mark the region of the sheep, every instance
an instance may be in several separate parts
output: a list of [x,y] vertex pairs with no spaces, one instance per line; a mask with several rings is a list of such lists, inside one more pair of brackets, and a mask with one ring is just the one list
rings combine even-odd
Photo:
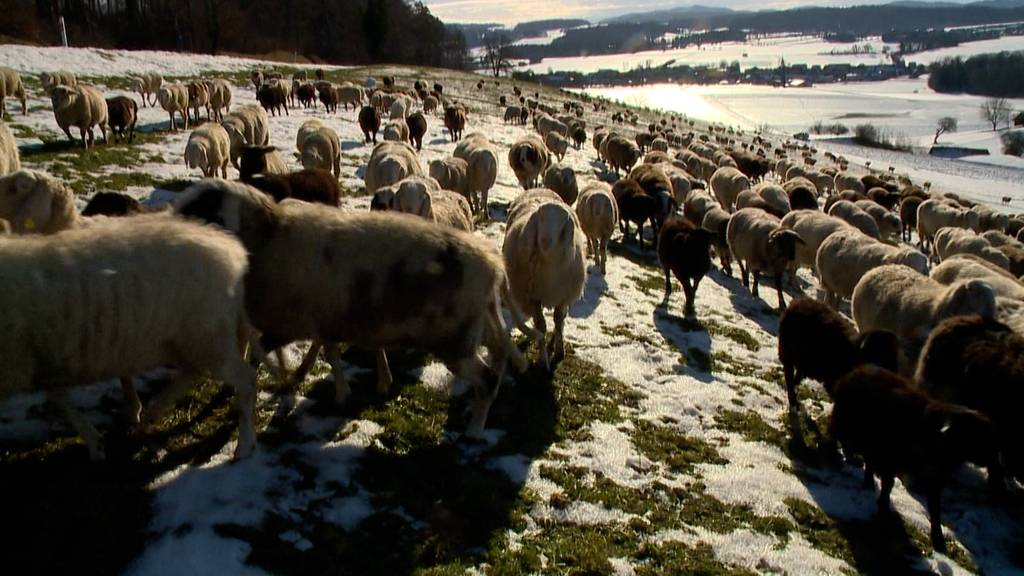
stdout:
[[488,206],[488,198],[489,192],[496,182],[498,167],[498,156],[493,146],[486,136],[479,132],[475,132],[468,135],[456,145],[453,156],[465,160],[468,166],[467,177],[467,189],[474,212],[482,215],[484,219],[489,219]]
[[264,76],[262,72],[257,70],[250,73],[250,79],[253,85],[255,90],[258,92],[264,81]]
[[[178,214],[220,224],[240,238],[250,254],[246,284],[248,317],[262,335],[260,348],[267,352],[294,341],[311,339],[331,343],[346,343],[377,350],[394,345],[412,346],[433,355],[477,390],[467,434],[479,438],[491,403],[497,394],[508,358],[520,372],[526,364],[511,340],[500,311],[506,279],[500,258],[485,239],[436,225],[411,216],[372,212],[345,213],[296,203],[286,208],[274,205],[265,195],[240,183],[206,180],[188,188],[175,203]],[[335,373],[335,400],[342,403],[350,394],[335,345],[324,348]],[[489,367],[476,355],[481,344],[487,348]],[[388,383],[381,377],[377,386]]]
[[[142,99],[144,107],[156,105],[156,97],[159,90],[163,83],[163,78],[159,74],[153,73],[144,73],[139,76],[130,78],[131,88],[132,92],[138,93]],[[149,99],[152,95],[152,101]]]
[[950,285],[958,281],[970,279],[976,279],[983,280],[992,287],[998,297],[1024,301],[1024,286],[1018,278],[1003,268],[972,254],[957,254],[946,259],[940,264],[931,270],[930,277],[941,284]]
[[460,158],[450,157],[443,159],[436,159],[429,162],[428,169],[429,176],[437,181],[442,189],[455,191],[472,203],[472,196],[469,192],[468,172],[469,168],[467,161]]
[[418,152],[422,150],[422,140],[427,131],[427,123],[423,112],[418,111],[406,117],[405,121],[408,127],[409,137],[410,141],[414,143]]
[[546,114],[541,114],[536,117],[535,122],[537,130],[541,137],[546,140],[548,135],[553,131],[563,137],[568,137],[568,127],[560,121]]
[[711,242],[719,258],[721,270],[728,276],[732,277],[731,259],[731,251],[727,242],[727,231],[728,225],[731,215],[719,206],[715,205],[705,212],[701,221],[701,228],[707,231],[711,234]]
[[871,200],[860,200],[854,203],[854,205],[864,211],[875,220],[879,233],[879,239],[886,240],[894,237],[902,231],[901,222],[897,216],[879,204]]
[[574,147],[578,150],[580,150],[587,139],[587,134],[585,128],[578,125],[571,129],[570,137],[574,144]]
[[414,150],[410,145],[404,142],[385,141],[375,146],[368,161],[364,176],[367,193],[372,194],[381,187],[396,183],[410,176],[423,176],[422,170]]
[[214,79],[206,82],[209,94],[209,114],[212,114],[212,120],[219,122],[224,120],[224,113],[229,112],[232,100],[232,92],[230,84],[225,79]]
[[190,169],[200,168],[205,177],[215,177],[219,168],[223,178],[227,178],[227,167],[230,160],[231,139],[224,127],[215,123],[206,123],[193,130],[187,142],[184,153],[185,165]]
[[524,190],[530,189],[536,186],[539,178],[550,163],[548,149],[539,136],[534,134],[526,134],[510,147],[508,158],[510,165]]
[[44,72],[39,75],[39,79],[45,93],[50,95],[54,87],[61,86],[76,87],[78,84],[75,74],[68,71],[63,70],[55,72]]
[[555,192],[567,204],[571,206],[576,201],[579,194],[575,171],[570,166],[552,165],[544,172],[543,181],[543,186]]
[[834,190],[838,193],[850,190],[860,194],[865,194],[865,187],[861,179],[846,172],[838,172],[834,178]]
[[0,218],[7,220],[15,234],[35,233],[50,234],[77,226],[79,218],[75,208],[73,191],[55,178],[42,173],[24,169],[0,177]]
[[118,96],[106,99],[106,103],[108,112],[108,123],[115,140],[116,141],[125,138],[125,130],[128,130],[128,141],[133,142],[136,123],[138,115],[138,107],[136,102],[131,98],[123,96]]
[[1008,258],[1008,270],[1015,275],[1024,275],[1024,247],[1014,239],[1014,244],[1006,244],[995,247]]
[[346,82],[337,87],[337,94],[339,103],[343,105],[346,111],[351,103],[353,111],[362,106],[363,98],[363,89],[349,82]]
[[674,210],[673,184],[658,165],[642,164],[637,166],[630,171],[629,178],[636,181],[648,196],[655,199],[657,203],[657,208],[652,222],[655,228],[655,236],[665,218]]
[[[331,172],[337,177],[341,176],[340,162],[341,158],[341,149],[338,135],[332,128],[321,125],[304,137],[298,147],[301,162],[303,167],[307,169],[319,169]],[[304,128],[308,125],[304,124]]]
[[875,474],[882,480],[878,501],[879,513],[887,513],[891,508],[890,495],[897,474],[920,473],[927,499],[931,544],[937,552],[946,553],[946,546],[941,525],[941,492],[952,473],[966,461],[988,466],[994,463],[997,457],[994,445],[996,437],[992,422],[976,411],[932,399],[906,379],[890,371],[874,366],[864,366],[851,371],[836,384],[829,430],[848,456],[856,454],[862,457],[865,465],[864,483],[872,487]]
[[0,119],[6,114],[6,99],[10,97],[16,97],[21,103],[23,115],[27,115],[27,98],[22,79],[18,72],[9,67],[0,67]]
[[364,143],[370,143],[372,133],[372,143],[377,144],[377,132],[379,131],[381,123],[381,118],[377,109],[371,106],[363,106],[360,111],[358,117],[360,128],[364,135]]
[[336,87],[326,82],[321,82],[316,85],[316,88],[319,99],[324,105],[327,113],[337,112],[337,108],[340,102],[340,95]]
[[762,182],[751,188],[770,208],[768,212],[781,218],[793,210],[787,192],[782,186],[766,182]]
[[88,217],[100,215],[107,216],[126,216],[143,213],[147,211],[138,200],[125,194],[113,192],[98,192],[90,198],[87,204],[83,209],[81,213],[82,217]]
[[665,277],[665,302],[669,299],[672,289],[671,285],[670,270],[683,287],[685,299],[684,313],[688,316],[695,316],[695,297],[700,282],[709,270],[711,265],[710,252],[712,234],[706,230],[696,227],[682,216],[672,215],[664,221],[658,234],[657,252]]
[[791,427],[794,439],[801,443],[803,438],[798,417],[800,405],[796,389],[805,377],[820,381],[831,398],[838,380],[858,366],[865,364],[873,364],[894,371],[898,369],[900,356],[899,343],[894,334],[886,332],[859,334],[852,323],[828,305],[806,297],[800,297],[792,300],[780,317],[778,327],[778,357],[782,367],[787,395]]
[[1010,474],[1019,478],[1024,474],[1024,456],[1020,443],[1021,433],[1018,411],[1022,398],[1019,384],[1024,378],[1024,338],[1005,324],[977,316],[960,316],[945,320],[931,332],[922,350],[914,378],[918,386],[935,398],[979,411],[991,420],[995,428],[996,447],[1000,452],[1002,466],[995,466],[998,462],[989,462],[989,483],[997,491],[1005,490],[1001,472],[1004,466]]
[[998,230],[989,230],[979,235],[982,237],[992,246],[997,248],[1006,245],[1021,246],[1023,245],[1011,236]]
[[568,148],[569,144],[568,140],[559,133],[551,130],[546,136],[544,142],[550,152],[558,157],[559,163],[563,160]]
[[512,300],[533,318],[534,328],[539,334],[538,346],[541,363],[545,369],[550,369],[549,351],[545,341],[546,325],[543,308],[554,308],[554,331],[551,355],[556,362],[564,356],[564,323],[570,306],[582,296],[586,276],[585,237],[575,214],[554,192],[544,189],[532,189],[518,196],[510,206],[502,250]]
[[716,200],[709,195],[705,190],[696,190],[687,196],[684,205],[684,216],[694,224],[702,223],[706,213],[713,208],[717,208],[721,209]]
[[880,239],[880,233],[878,225],[873,217],[853,203],[847,200],[840,200],[827,209],[827,213],[831,216],[839,218],[847,222],[871,238]]
[[463,196],[451,191],[441,190],[437,182],[421,176],[414,176],[397,183],[391,210],[412,214],[441,225],[472,233],[473,227],[472,212],[469,203]]
[[753,295],[757,298],[760,273],[774,274],[779,310],[786,308],[782,288],[782,273],[787,270],[796,257],[796,246],[805,241],[794,231],[781,227],[780,219],[756,208],[744,208],[733,213],[727,228],[727,238],[728,244],[740,268],[744,286],[750,287],[749,274],[753,273]]
[[749,178],[737,169],[730,167],[722,167],[715,170],[709,181],[711,189],[722,208],[729,212],[733,211],[736,198],[742,191],[750,189],[751,187]]
[[816,211],[820,210],[815,193],[810,188],[800,185],[789,187],[783,187],[786,193],[792,210],[811,210]]
[[439,101],[438,98],[432,95],[430,95],[423,99],[422,105],[424,113],[432,113],[436,111],[439,105]]
[[826,302],[837,307],[841,299],[850,298],[859,282],[870,270],[888,264],[904,265],[924,277],[928,274],[928,260],[925,255],[912,248],[904,246],[898,247],[883,243],[867,236],[855,229],[837,230],[823,240],[818,248],[815,263],[826,298]]
[[901,198],[900,193],[892,192],[883,188],[876,187],[868,190],[866,194],[869,199],[876,203],[887,211],[892,211]]
[[384,128],[383,133],[383,137],[385,141],[404,142],[409,142],[409,129],[404,120],[390,120]]
[[598,264],[602,275],[606,273],[607,251],[607,244],[613,234],[616,224],[619,220],[618,208],[610,187],[602,182],[592,182],[586,186],[579,196],[576,205],[576,213],[582,230],[587,238],[589,250]]
[[908,357],[915,362],[919,348],[933,327],[946,318],[957,315],[978,314],[987,317],[994,317],[997,311],[995,290],[982,280],[969,280],[945,286],[904,265],[896,264],[887,264],[867,272],[856,285],[851,300],[852,316],[860,331],[887,330],[896,333],[905,344],[909,352]]
[[292,91],[299,103],[305,108],[309,108],[310,106],[317,107],[316,100],[317,102],[318,94],[316,88],[313,84],[306,82],[293,86]]
[[283,107],[285,115],[289,115],[288,104],[288,99],[290,91],[287,85],[280,81],[274,81],[263,84],[257,92],[257,99],[262,107],[271,115],[279,115]]
[[[194,124],[199,124],[200,120],[200,107],[205,107],[208,119],[210,119],[210,108],[209,103],[210,99],[209,88],[205,82],[193,80],[186,85],[188,91],[189,107],[193,109],[195,117]],[[188,113],[186,108],[186,114]]]
[[94,142],[94,135],[93,128],[99,126],[105,143],[107,139],[106,132],[108,124],[108,115],[106,101],[97,89],[83,85],[72,87],[62,85],[53,87],[50,93],[55,118],[58,125],[70,139],[75,142],[70,132],[70,127],[77,127],[80,131],[83,148],[87,148]]
[[238,159],[246,145],[265,146],[269,144],[269,131],[268,127],[269,121],[266,111],[258,106],[250,105],[237,106],[234,111],[229,113],[221,124],[229,134],[230,142],[230,157],[232,165],[237,169],[239,166]]
[[917,215],[920,205],[924,200],[919,197],[913,196],[904,197],[900,202],[899,211],[899,216],[901,224],[901,237],[904,241],[909,242],[911,238],[911,231],[917,229]]
[[979,204],[970,208],[970,211],[978,214],[978,222],[973,231],[980,233],[992,230],[997,231],[1002,231],[1006,229],[1009,223],[1009,217],[1005,214],[997,212],[987,206]]
[[69,403],[68,388],[109,378],[140,374],[167,365],[181,370],[172,383],[152,400],[138,428],[146,429],[204,372],[233,385],[239,414],[239,435],[234,457],[243,458],[254,450],[255,374],[238,352],[238,336],[246,331],[243,281],[247,266],[246,252],[239,242],[220,231],[160,215],[134,217],[130,223],[114,219],[99,226],[71,230],[50,237],[0,241],[0,300],[6,312],[0,322],[5,337],[0,342],[0,378],[5,394],[40,389],[56,404],[84,439],[93,460],[104,458],[99,432]]
[[181,83],[162,85],[157,94],[157,99],[161,106],[169,115],[171,132],[177,132],[177,126],[175,120],[175,114],[181,114],[183,121],[183,129],[188,129],[188,119],[189,95],[188,88]]
[[935,233],[941,228],[950,226],[974,229],[978,227],[978,214],[973,212],[952,206],[939,199],[929,199],[919,205],[917,215],[917,231],[920,245],[925,248],[932,243]]
[[510,123],[515,124],[519,123],[520,119],[521,111],[520,107],[516,106],[508,106],[505,111],[504,116],[504,123],[506,124]]
[[646,193],[640,185],[634,180],[628,178],[620,180],[613,185],[612,192],[619,210],[620,226],[624,239],[629,238],[629,222],[637,224],[637,242],[642,250],[644,246],[642,232],[644,223],[649,221],[653,230],[655,226],[655,220],[659,213],[660,202],[654,197]]
[[620,169],[628,171],[636,164],[640,156],[640,150],[634,143],[622,136],[617,134],[610,134],[601,142],[602,154],[617,176],[619,173]]
[[817,252],[822,242],[832,234],[842,230],[856,230],[844,220],[816,211],[793,211],[781,219],[781,226],[796,231],[805,242],[797,245],[796,254],[796,266],[809,268],[814,275],[818,275],[816,263]]
[[339,203],[341,192],[337,179],[328,171],[316,169],[304,169],[299,171],[282,173],[260,172],[247,177],[243,182],[273,198],[277,203],[289,198],[333,207],[337,207]]
[[1009,269],[1009,259],[1005,254],[992,247],[986,239],[969,230],[955,227],[942,227],[934,235],[934,252],[939,262],[954,254],[974,254],[1005,269]]
[[284,175],[289,174],[290,170],[276,147],[270,146],[263,146],[245,145],[242,150],[239,160],[239,179],[248,183],[256,174],[275,174]]
[[444,124],[449,133],[453,143],[461,139],[466,123],[466,114],[465,109],[460,106],[447,106],[444,110]]
[[0,176],[18,171],[21,167],[19,151],[16,140],[5,123],[0,122]]
[[592,138],[592,144],[600,160],[604,161],[602,154],[602,143],[610,134],[609,130],[606,127],[600,126],[595,129]]

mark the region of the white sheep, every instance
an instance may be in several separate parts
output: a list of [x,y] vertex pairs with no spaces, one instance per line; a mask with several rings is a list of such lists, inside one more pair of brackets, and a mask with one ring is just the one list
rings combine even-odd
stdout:
[[976,279],[983,280],[991,286],[999,297],[1017,300],[1024,302],[1024,284],[1006,270],[972,254],[957,254],[946,259],[931,271],[930,276],[933,280],[945,285],[950,285],[962,280]]
[[27,115],[27,98],[23,82],[19,73],[11,68],[7,67],[0,67],[0,119],[6,114],[6,98],[15,97],[20,101],[23,115]]
[[347,111],[349,104],[351,104],[355,110],[361,105],[364,97],[363,90],[361,87],[355,85],[350,82],[346,82],[336,88],[339,98],[339,103],[343,105]]
[[[157,73],[144,73],[138,76],[130,78],[131,91],[139,94],[143,102],[144,107],[156,104],[156,97],[159,90],[163,84],[163,79],[161,75]],[[151,95],[154,99],[151,103],[150,99]]]
[[511,295],[516,304],[533,318],[535,328],[540,334],[538,341],[539,355],[545,370],[550,368],[549,351],[545,340],[546,324],[543,308],[554,308],[554,333],[551,356],[556,360],[564,356],[564,323],[570,306],[582,296],[586,275],[586,241],[575,213],[552,191],[545,189],[533,189],[519,195],[510,205],[502,251],[506,267]]
[[770,206],[774,214],[784,216],[791,212],[792,208],[787,194],[785,189],[777,184],[763,182],[751,188],[764,202]]
[[19,151],[16,140],[5,123],[0,123],[0,176],[5,175],[20,170],[20,160]]
[[997,310],[995,292],[990,285],[980,280],[968,280],[945,286],[904,265],[890,264],[873,269],[858,282],[851,299],[851,309],[854,320],[861,333],[876,330],[887,330],[899,336],[912,350],[919,347],[938,323],[951,316],[976,314],[987,317],[995,317]]
[[442,189],[455,191],[463,196],[472,204],[473,200],[469,190],[469,180],[468,176],[469,166],[467,161],[461,158],[449,157],[448,158],[431,160],[428,167],[429,176],[437,181]]
[[489,192],[496,182],[498,167],[498,157],[495,148],[485,135],[477,131],[466,136],[456,145],[453,156],[465,160],[468,166],[467,179],[467,184],[471,205],[476,213],[481,214],[485,220],[489,218],[488,207],[488,198]]
[[74,73],[64,70],[54,72],[44,72],[40,74],[39,78],[44,91],[49,95],[54,87],[62,86],[74,87],[78,85],[77,79]]
[[551,132],[555,132],[564,138],[568,136],[568,128],[565,124],[554,118],[546,114],[541,114],[537,116],[535,121],[537,130],[541,137],[546,140],[548,136]]
[[382,187],[394,184],[410,176],[422,176],[423,173],[414,149],[406,142],[385,141],[376,145],[372,151],[365,171],[364,178],[367,193],[372,194]]
[[750,287],[749,274],[753,273],[753,295],[757,298],[760,273],[764,272],[774,275],[779,309],[785,309],[785,302],[782,290],[782,275],[796,259],[796,246],[804,241],[795,231],[781,227],[780,219],[757,208],[744,208],[733,213],[727,228],[727,242],[740,267],[744,286]]
[[742,191],[750,189],[751,186],[749,178],[737,169],[732,167],[722,167],[716,169],[710,178],[709,184],[714,195],[723,209],[729,212],[733,211],[736,198]]
[[839,218],[847,222],[865,234],[875,239],[879,239],[881,235],[878,225],[874,218],[869,214],[852,202],[845,200],[839,200],[828,209],[828,215]]
[[214,123],[206,123],[193,130],[187,142],[184,153],[185,165],[190,169],[201,169],[205,177],[215,177],[219,168],[222,178],[227,178],[227,169],[230,159],[231,142],[228,133],[222,125]]
[[1023,243],[1001,231],[997,230],[988,230],[980,235],[987,240],[991,246],[996,247],[1009,245],[1010,246],[1015,246],[1024,249],[1024,243]]
[[942,261],[954,254],[973,254],[1005,269],[1009,269],[1009,260],[1006,254],[995,248],[982,236],[977,235],[971,230],[955,227],[942,227],[934,235],[934,253],[938,261]]
[[236,106],[234,111],[229,113],[221,123],[228,133],[230,140],[230,157],[232,165],[237,169],[239,167],[238,160],[244,147],[248,145],[265,146],[269,144],[269,119],[265,110],[259,106],[251,105]]
[[404,120],[413,106],[412,99],[404,95],[400,95],[395,97],[394,101],[390,104],[389,111],[389,119],[393,120],[397,120],[404,125]]
[[541,175],[550,163],[549,153],[547,147],[538,135],[530,133],[524,136],[511,146],[508,155],[509,163],[523,189],[527,190],[536,186]]
[[556,131],[552,130],[545,136],[544,143],[550,152],[558,157],[559,163],[563,160],[569,146],[569,142],[566,138]]
[[805,267],[811,270],[814,275],[818,275],[816,264],[817,253],[821,243],[833,233],[843,230],[857,230],[843,220],[818,211],[808,210],[797,210],[786,214],[781,221],[782,226],[796,231],[805,242],[797,244],[796,253],[796,267]]
[[826,298],[826,302],[834,307],[838,307],[840,299],[850,298],[859,280],[870,270],[886,264],[901,264],[915,271],[923,277],[928,274],[928,260],[925,255],[909,247],[904,246],[898,247],[887,244],[870,237],[855,229],[839,230],[830,235],[821,243],[816,256],[816,266]]
[[[343,403],[351,391],[344,377],[336,344],[345,343],[378,350],[388,346],[411,346],[433,355],[473,386],[476,395],[467,433],[478,437],[483,430],[490,404],[498,392],[508,358],[521,371],[525,363],[511,340],[500,311],[506,280],[499,257],[487,240],[406,215],[374,212],[348,213],[300,202],[277,205],[266,195],[244,184],[217,180],[205,180],[187,189],[176,201],[176,211],[185,216],[224,224],[243,241],[250,254],[250,267],[246,280],[248,317],[261,335],[261,353],[300,340],[322,341],[335,378],[336,400]],[[489,367],[478,356],[479,346],[487,347]],[[377,386],[388,384],[382,377]]]
[[80,131],[83,147],[86,148],[94,142],[94,127],[99,127],[102,133],[103,141],[107,142],[108,111],[106,101],[98,90],[90,86],[81,85],[74,87],[61,85],[53,87],[50,92],[55,118],[58,125],[70,139],[74,141],[70,131],[70,127],[77,127]]
[[163,109],[169,114],[170,124],[170,129],[173,133],[177,131],[177,126],[175,120],[175,114],[181,114],[183,121],[183,129],[188,129],[189,110],[189,93],[187,85],[179,83],[162,86],[158,91],[157,95],[157,99]]
[[861,194],[865,194],[865,188],[860,178],[846,172],[838,172],[833,179],[834,185],[834,190],[839,193],[849,190]]
[[385,141],[404,142],[409,142],[409,129],[407,124],[404,119],[388,121],[383,130],[383,137]]
[[51,176],[30,170],[19,170],[0,178],[0,217],[10,222],[12,231],[17,234],[35,233],[50,234],[76,226],[79,218],[74,202],[74,194],[72,190]]
[[[331,128],[322,124],[309,131],[309,120],[301,127],[297,142],[297,146],[302,166],[307,169],[319,169],[331,172],[337,177],[341,177],[341,149],[339,135]],[[304,134],[302,129],[306,129]]]
[[902,229],[901,221],[898,216],[891,211],[885,208],[873,200],[859,200],[853,203],[858,208],[862,210],[872,217],[875,221],[879,231],[879,238],[884,240],[894,238]]
[[232,97],[232,92],[231,87],[228,81],[223,79],[213,79],[206,82],[209,93],[209,108],[213,120],[219,122],[224,120],[224,114],[230,112]]
[[940,228],[952,226],[963,228],[977,229],[979,220],[978,214],[949,203],[948,200],[933,198],[923,202],[918,206],[917,217],[917,232],[921,246],[926,247],[932,242],[935,234]]
[[546,170],[543,177],[543,187],[547,188],[555,192],[564,201],[571,206],[577,199],[579,192],[575,170],[569,166],[553,165]]
[[705,190],[700,189],[692,191],[687,197],[684,206],[684,216],[696,226],[701,224],[707,212],[716,207],[721,208],[717,201]]
[[619,220],[618,208],[609,185],[602,182],[593,182],[585,186],[576,203],[576,212],[581,228],[587,239],[589,251],[600,268],[602,274],[606,274],[607,250],[607,245],[615,229],[616,224]]
[[0,304],[7,312],[0,319],[0,381],[3,394],[41,390],[59,406],[84,439],[94,460],[103,457],[99,433],[68,401],[68,388],[124,375],[141,374],[167,365],[179,369],[176,379],[156,396],[144,413],[141,428],[153,423],[201,375],[208,373],[234,386],[240,418],[235,457],[244,457],[254,450],[255,374],[239,353],[238,336],[246,333],[243,281],[247,266],[246,251],[237,240],[220,231],[160,215],[146,215],[126,220],[112,219],[99,225],[50,236],[0,241]]
[[441,190],[439,184],[431,178],[412,176],[397,183],[391,206],[394,211],[412,214],[441,225],[468,232],[473,230],[472,211],[468,201],[456,192]]

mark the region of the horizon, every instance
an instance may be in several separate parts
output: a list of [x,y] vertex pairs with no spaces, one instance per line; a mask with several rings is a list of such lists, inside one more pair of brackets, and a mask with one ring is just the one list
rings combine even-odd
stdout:
[[[509,27],[529,21],[553,19],[585,19],[595,23],[625,14],[667,10],[696,5],[745,11],[782,10],[812,6],[833,7],[845,7],[891,3],[895,0],[862,0],[853,2],[840,0],[721,0],[717,2],[706,0],[696,0],[661,2],[652,0],[601,0],[594,2],[583,0],[520,0],[513,2],[505,0],[422,0],[432,13],[447,24],[499,24]],[[978,0],[948,0],[930,1],[924,0],[926,4],[968,4]]]

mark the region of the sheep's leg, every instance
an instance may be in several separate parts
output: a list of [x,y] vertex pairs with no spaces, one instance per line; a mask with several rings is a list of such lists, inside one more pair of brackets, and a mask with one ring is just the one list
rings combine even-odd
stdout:
[[131,378],[125,377],[121,377],[120,381],[124,405],[124,412],[127,420],[130,424],[135,425],[139,423],[142,410],[141,401],[133,385]]
[[753,279],[752,292],[753,296],[757,297],[759,296],[758,289],[759,287],[760,271],[755,269],[752,273]]
[[231,359],[218,375],[224,382],[229,383],[235,390],[235,407],[238,412],[239,422],[238,437],[234,454],[235,459],[245,458],[251,454],[256,447],[256,438],[254,422],[256,403],[256,372],[239,357],[232,356]]
[[47,390],[46,399],[59,408],[85,442],[88,449],[91,461],[102,460],[106,457],[102,445],[102,437],[93,425],[71,404],[67,390],[63,388],[52,388]]
[[743,261],[741,259],[738,263],[741,273],[743,286],[748,289],[750,288],[749,277],[749,271],[744,265]]
[[538,304],[533,315],[534,327],[539,333],[538,348],[541,362],[546,370],[550,369],[550,365],[546,345],[546,322],[543,313],[543,308]]
[[687,279],[682,282],[685,298],[685,305],[684,312],[686,316],[695,316],[695,295],[697,287],[697,283],[692,281],[691,279]]
[[568,305],[563,305],[555,308],[554,313],[554,325],[555,323],[553,342],[553,353],[552,357],[553,361],[557,362],[564,358],[565,353],[564,346],[564,326],[568,311]]
[[780,311],[785,310],[785,301],[782,286],[782,273],[776,275],[775,281],[775,285],[777,293],[778,299],[778,306]]
[[83,146],[83,148],[87,149],[88,147],[87,136],[88,131],[86,128],[82,127],[81,129],[80,127],[81,142]]
[[602,238],[599,240],[600,258],[600,269],[603,276],[606,272],[607,248],[607,238]]
[[378,394],[384,395],[388,393],[393,380],[385,350],[384,348],[379,348],[376,355],[377,363],[377,390]]
[[296,369],[292,376],[293,382],[297,384],[303,381],[315,362],[318,354],[322,346],[320,341],[313,341],[310,346],[299,365]]
[[496,375],[492,384],[490,380],[487,367],[479,356],[474,354],[468,358],[461,360],[454,366],[449,365],[449,370],[472,385],[474,392],[474,398],[471,410],[471,417],[465,434],[471,438],[481,438],[483,433],[490,407],[497,395],[501,384],[501,374]]
[[156,395],[144,409],[137,431],[144,432],[162,417],[164,413],[180,399],[188,390],[196,379],[197,373],[183,371],[172,377],[171,381]]
[[338,348],[336,344],[325,344],[324,351],[327,361],[331,366],[335,384],[335,402],[339,405],[343,405],[352,392],[345,378]]
[[942,531],[941,520],[941,494],[943,487],[943,483],[937,479],[929,483],[930,484],[927,491],[927,506],[930,523],[930,537],[931,543],[936,552],[944,554],[947,552],[946,542]]
[[895,476],[890,473],[883,473],[879,475],[881,482],[881,488],[878,500],[878,507],[879,513],[884,513],[891,510],[891,492],[894,486]]
[[665,292],[664,301],[666,302],[669,300],[672,290],[670,271],[667,266],[663,266],[663,270],[665,278]]
[[796,368],[790,364],[783,363],[783,368],[784,378],[787,394],[788,406],[791,413],[799,411],[799,401],[796,392],[796,388],[800,380],[799,380]]
[[72,142],[73,143],[77,142],[76,141],[76,140],[72,135],[70,131],[70,127],[65,127],[63,126],[61,127],[63,131]]
[[875,487],[874,480],[874,471],[868,462],[864,462],[864,473],[862,483],[862,487],[866,489],[872,489]]
[[480,209],[482,214],[485,221],[489,220],[488,201],[489,190],[482,190],[480,197]]

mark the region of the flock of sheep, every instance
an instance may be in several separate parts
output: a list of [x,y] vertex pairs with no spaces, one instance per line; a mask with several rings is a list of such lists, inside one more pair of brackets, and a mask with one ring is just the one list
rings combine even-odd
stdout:
[[[378,388],[385,391],[391,380],[385,348],[412,347],[432,354],[475,390],[469,435],[480,435],[509,363],[520,372],[528,363],[512,340],[507,319],[536,342],[538,360],[547,368],[565,353],[563,335],[568,309],[583,295],[589,252],[603,275],[614,230],[643,249],[647,226],[665,275],[666,300],[675,276],[684,288],[686,315],[695,315],[698,285],[714,264],[731,277],[733,261],[756,297],[762,273],[772,278],[781,314],[778,339],[795,439],[801,441],[796,386],[805,377],[821,381],[834,402],[829,436],[865,462],[865,480],[880,476],[882,509],[898,473],[923,474],[935,548],[944,550],[939,501],[944,481],[965,460],[987,467],[993,490],[1005,490],[1004,476],[1022,478],[1021,435],[1011,422],[1024,380],[1024,221],[950,194],[937,194],[889,171],[856,175],[844,158],[800,144],[713,126],[705,134],[684,118],[666,117],[643,128],[633,112],[616,112],[591,132],[593,147],[613,185],[592,177],[578,183],[576,170],[560,164],[572,145],[582,153],[590,105],[598,118],[608,105],[574,94],[557,107],[516,87],[496,103],[506,123],[534,125],[508,149],[507,161],[524,190],[508,207],[501,253],[472,231],[491,216],[488,193],[495,185],[501,155],[481,131],[462,135],[471,113],[439,84],[403,88],[387,77],[380,88],[308,80],[304,72],[291,81],[258,72],[251,77],[260,106],[231,106],[231,86],[221,79],[169,85],[153,74],[133,81],[145,107],[152,95],[169,114],[171,131],[204,106],[209,121],[194,128],[184,149],[185,162],[206,176],[181,193],[167,212],[148,214],[130,198],[98,193],[82,215],[75,212],[72,191],[51,176],[20,169],[17,146],[5,125],[0,130],[0,220],[11,235],[0,241],[0,333],[0,377],[5,393],[43,389],[82,434],[94,459],[103,455],[98,433],[67,401],[67,386],[120,377],[131,417],[144,430],[201,374],[210,373],[235,387],[240,420],[236,457],[254,450],[255,367],[274,351],[297,340],[314,342],[302,364],[290,374],[281,361],[269,364],[284,383],[302,380],[321,348],[333,371],[338,403],[349,396],[338,351],[344,343],[378,350]],[[363,175],[372,210],[360,213],[339,209],[340,138],[327,121],[309,120],[297,131],[296,146],[303,169],[293,173],[270,142],[269,111],[316,105],[317,95],[329,114],[352,103],[366,141],[375,143]],[[87,147],[95,127],[133,131],[138,108],[132,98],[106,99],[67,72],[41,76],[61,129],[78,128]],[[453,155],[422,165],[418,155],[428,116],[440,113],[455,145]],[[179,369],[175,381],[142,410],[130,378],[162,365]],[[808,268],[820,286],[821,301],[800,297],[785,304],[784,290],[805,291],[799,269]],[[0,99],[26,96],[17,72],[2,69]],[[553,309],[554,336],[548,343],[545,309]],[[239,172],[239,181],[227,181],[229,163]],[[838,309],[849,300],[852,323]]]

